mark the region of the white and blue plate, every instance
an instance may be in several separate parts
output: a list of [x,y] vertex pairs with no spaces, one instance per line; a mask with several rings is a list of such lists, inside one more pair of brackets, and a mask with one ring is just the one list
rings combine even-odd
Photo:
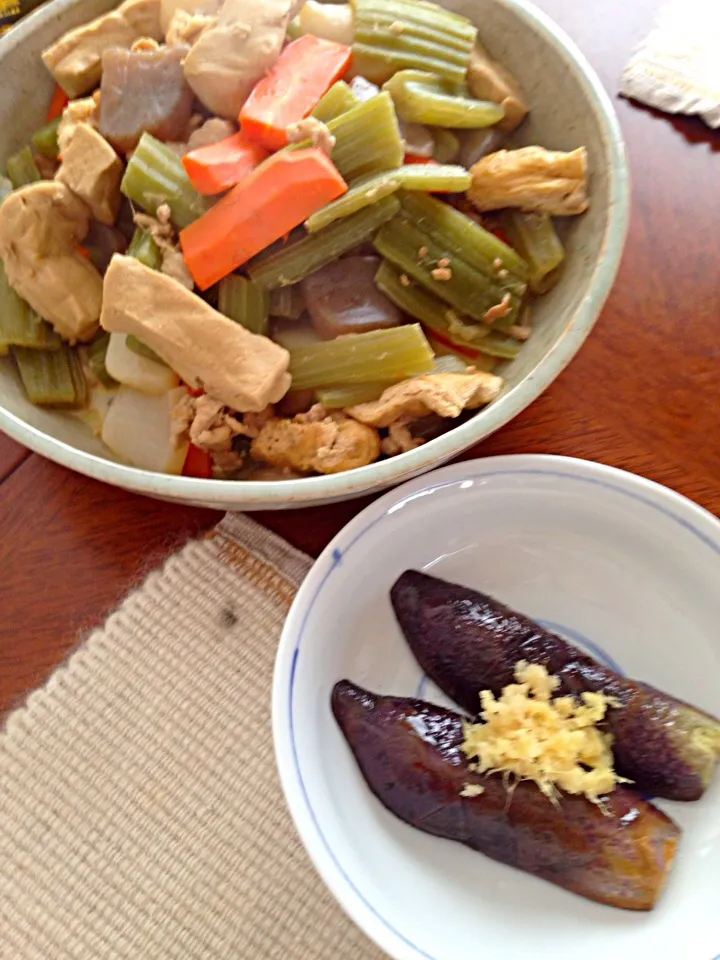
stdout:
[[445,701],[414,660],[395,621],[389,598],[390,586],[405,569],[414,568],[485,591],[559,633],[620,672],[652,684],[720,716],[720,521],[680,495],[640,477],[590,462],[556,457],[522,455],[463,462],[413,480],[372,503],[334,539],[313,567],[294,602],[281,639],[273,690],[273,717],[276,752],[284,792],[300,836],[321,876],[352,919],[395,960],[457,960],[461,957],[548,960],[720,960],[720,775],[701,802],[658,804],[684,829],[678,856],[658,906],[649,914],[636,914],[595,904],[454,843],[426,835],[394,818],[369,791],[331,714],[330,697],[334,683],[345,677],[376,692]]

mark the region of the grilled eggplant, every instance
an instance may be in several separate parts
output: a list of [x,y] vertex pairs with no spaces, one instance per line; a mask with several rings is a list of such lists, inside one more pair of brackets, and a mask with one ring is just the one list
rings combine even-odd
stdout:
[[390,590],[393,607],[405,637],[422,668],[446,694],[471,715],[479,710],[478,691],[489,689],[497,696],[514,678],[515,665],[521,660],[541,664],[562,681],[555,695],[577,695],[584,691],[603,693],[619,701],[619,707],[608,710],[607,729],[612,733],[616,771],[645,793],[672,800],[692,801],[700,798],[709,784],[720,759],[720,720],[646,684],[621,677],[557,635],[483,593],[414,571],[405,571]]
[[[672,820],[629,788],[618,787],[603,800],[603,808],[581,796],[563,795],[553,803],[532,782],[519,782],[510,795],[502,777],[473,773],[462,750],[463,718],[454,712],[419,700],[375,695],[347,681],[335,685],[332,697],[333,713],[371,790],[390,811],[409,824],[435,836],[458,841],[498,861],[520,869],[594,901],[631,910],[650,910],[655,905],[673,861],[681,832]],[[483,789],[477,796],[462,795],[467,786]]]

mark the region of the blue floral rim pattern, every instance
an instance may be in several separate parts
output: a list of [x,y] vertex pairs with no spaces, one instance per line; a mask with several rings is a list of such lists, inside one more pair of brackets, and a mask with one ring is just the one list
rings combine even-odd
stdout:
[[[647,497],[614,483],[594,477],[581,476],[561,470],[520,468],[513,470],[492,471],[440,483],[421,492],[412,493],[377,517],[356,534],[344,550],[336,548],[332,551],[330,565],[323,575],[304,613],[292,658],[288,688],[290,741],[295,769],[306,809],[325,850],[348,887],[369,912],[395,937],[424,960],[436,960],[392,925],[358,888],[350,878],[327,841],[310,801],[298,756],[294,720],[294,697],[297,666],[301,646],[309,618],[322,592],[333,573],[352,549],[365,535],[399,506],[419,496],[428,494],[469,481],[476,482],[494,477],[539,476],[572,481],[604,488],[640,503],[672,520],[720,556],[720,543],[708,536],[684,518]],[[614,669],[618,668],[598,646],[576,632],[563,626],[546,621],[541,621],[546,628],[562,633],[572,639],[574,634],[580,645],[588,645],[588,649]],[[719,954],[712,960],[720,960]]]

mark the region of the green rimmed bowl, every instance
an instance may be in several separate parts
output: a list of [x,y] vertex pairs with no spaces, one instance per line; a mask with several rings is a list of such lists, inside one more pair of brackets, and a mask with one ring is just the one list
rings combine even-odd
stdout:
[[[119,463],[85,425],[71,415],[35,408],[26,400],[11,361],[0,359],[0,430],[43,456],[81,473],[128,490],[167,500],[231,510],[281,509],[339,501],[389,487],[438,466],[496,431],[532,403],[570,362],[590,332],[611,289],[620,262],[629,220],[629,177],[621,132],[615,111],[597,76],[572,41],[543,13],[521,0],[448,0],[443,5],[472,17],[481,27],[481,36],[493,55],[508,66],[524,86],[532,111],[516,140],[565,151],[584,144],[589,151],[591,211],[565,223],[563,237],[568,253],[566,270],[558,287],[534,304],[534,334],[517,359],[500,370],[507,384],[497,402],[428,444],[398,456],[347,473],[283,481],[213,481],[152,473]],[[40,59],[41,51],[66,31],[116,6],[113,0],[54,0],[32,14],[0,42],[0,167],[43,121],[53,84]]]

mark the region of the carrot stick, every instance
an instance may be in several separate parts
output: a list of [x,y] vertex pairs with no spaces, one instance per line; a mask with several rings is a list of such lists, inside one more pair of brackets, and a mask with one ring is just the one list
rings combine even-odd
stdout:
[[192,184],[199,193],[206,195],[217,194],[237,184],[255,167],[267,157],[267,151],[257,144],[249,142],[240,132],[216,143],[198,148],[183,156],[182,162]]
[[249,174],[205,214],[180,232],[180,240],[186,263],[197,285],[205,290],[304,221],[311,214],[347,191],[347,185],[325,153],[319,147],[293,151],[284,151],[270,157]]
[[415,154],[409,153],[405,153],[404,158],[404,164],[423,164],[438,165],[438,162],[433,159]]
[[349,66],[351,55],[350,47],[307,34],[289,44],[267,75],[258,82],[242,109],[239,117],[242,130],[246,137],[273,151],[287,144],[286,128],[308,116],[333,83],[343,75]]
[[61,115],[65,107],[69,103],[69,98],[63,89],[58,85],[56,85],[48,110],[46,118],[47,122],[51,122]]
[[208,452],[190,443],[182,471],[183,476],[206,479],[211,478],[212,474],[212,458]]

